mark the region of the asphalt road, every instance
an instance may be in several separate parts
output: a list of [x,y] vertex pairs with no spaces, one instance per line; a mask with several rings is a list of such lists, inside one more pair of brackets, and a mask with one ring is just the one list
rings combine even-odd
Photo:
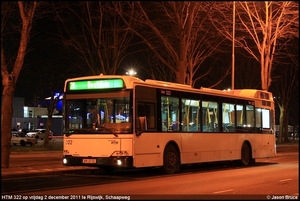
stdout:
[[[143,169],[126,171],[119,171],[109,174],[101,170],[96,171],[83,168],[82,171],[77,170],[73,171],[68,170],[60,172],[57,168],[52,174],[42,170],[38,173],[34,175],[30,173],[25,174],[2,177],[2,193],[7,196],[12,195],[31,196],[40,196],[45,199],[55,199],[50,196],[66,196],[75,195],[70,199],[79,199],[78,195],[82,196],[91,195],[103,195],[106,200],[106,195],[119,195],[126,196],[130,195],[132,200],[154,199],[181,200],[191,199],[195,200],[195,196],[201,196],[197,198],[207,200],[211,199],[220,200],[220,198],[230,200],[241,200],[247,198],[247,200],[258,199],[277,199],[266,197],[275,195],[284,196],[290,196],[289,199],[298,199],[298,182],[299,158],[298,146],[279,146],[277,150],[277,155],[273,157],[258,159],[256,165],[247,167],[239,167],[232,163],[226,163],[206,164],[184,168],[180,172],[173,175],[168,175],[162,174],[152,169]],[[48,167],[53,160],[61,161],[61,156],[59,153],[55,158],[55,153],[49,153],[47,162],[47,153],[31,156],[38,163],[43,163],[39,160],[45,161]],[[19,161],[29,161],[30,154],[16,157]],[[52,165],[51,169],[56,169]],[[193,197],[187,197],[188,194]],[[40,200],[35,197],[35,200]]]

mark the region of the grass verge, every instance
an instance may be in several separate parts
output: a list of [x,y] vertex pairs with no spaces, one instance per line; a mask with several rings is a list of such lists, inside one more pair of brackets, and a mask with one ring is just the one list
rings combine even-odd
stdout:
[[63,150],[63,146],[62,143],[52,143],[50,142],[48,147],[44,147],[43,144],[38,144],[33,146],[25,145],[27,146],[13,145],[11,147],[11,153],[17,152],[18,153],[38,152],[41,151],[61,151]]

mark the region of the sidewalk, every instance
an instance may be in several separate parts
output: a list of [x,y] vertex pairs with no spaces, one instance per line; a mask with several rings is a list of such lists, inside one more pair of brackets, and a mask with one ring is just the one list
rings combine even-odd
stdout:
[[[1,175],[4,176],[9,176],[22,175],[20,174],[26,175],[47,173],[54,172],[52,173],[59,172],[69,171],[76,170],[89,170],[93,169],[97,170],[99,168],[92,167],[74,166],[70,167],[68,166],[64,166],[62,163],[62,157],[58,157],[58,156],[62,156],[62,152],[60,151],[55,151],[51,152],[47,152],[22,154],[11,154],[10,157],[10,161],[9,168],[1,168]],[[21,163],[17,161],[21,159],[26,159],[26,162],[22,161],[24,162]],[[41,161],[40,158],[49,158],[50,160],[46,161],[46,160]],[[55,157],[59,159],[53,160],[50,159]]]
[[[78,170],[84,170],[99,169],[94,167],[76,166],[69,167],[62,164],[62,160],[63,154],[61,149],[57,151],[35,151],[23,153],[17,152],[12,152],[10,155],[10,161],[9,168],[1,168],[1,176],[5,176],[26,175],[48,173],[53,172],[51,173]],[[50,143],[54,143],[62,148],[63,138],[53,138]],[[42,145],[44,141],[39,140],[37,146]]]

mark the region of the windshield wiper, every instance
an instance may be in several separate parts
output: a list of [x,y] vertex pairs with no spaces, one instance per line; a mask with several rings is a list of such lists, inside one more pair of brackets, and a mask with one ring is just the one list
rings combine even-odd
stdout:
[[68,130],[65,134],[67,137],[72,135],[73,134],[85,134],[89,133],[93,134],[106,133],[112,133],[111,130],[104,128],[97,128],[97,130],[93,129],[76,129]]
[[118,137],[117,133],[113,131],[116,131],[116,129],[112,128],[105,127],[104,125],[100,125],[100,128],[104,130],[108,131],[114,135],[116,137]]

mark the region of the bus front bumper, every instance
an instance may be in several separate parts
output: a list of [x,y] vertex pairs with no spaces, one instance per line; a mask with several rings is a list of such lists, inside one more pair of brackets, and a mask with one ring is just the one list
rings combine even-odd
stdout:
[[65,155],[63,158],[63,165],[68,166],[90,166],[94,167],[109,166],[125,168],[132,168],[133,166],[133,157],[131,156],[111,157],[76,157],[69,155]]

